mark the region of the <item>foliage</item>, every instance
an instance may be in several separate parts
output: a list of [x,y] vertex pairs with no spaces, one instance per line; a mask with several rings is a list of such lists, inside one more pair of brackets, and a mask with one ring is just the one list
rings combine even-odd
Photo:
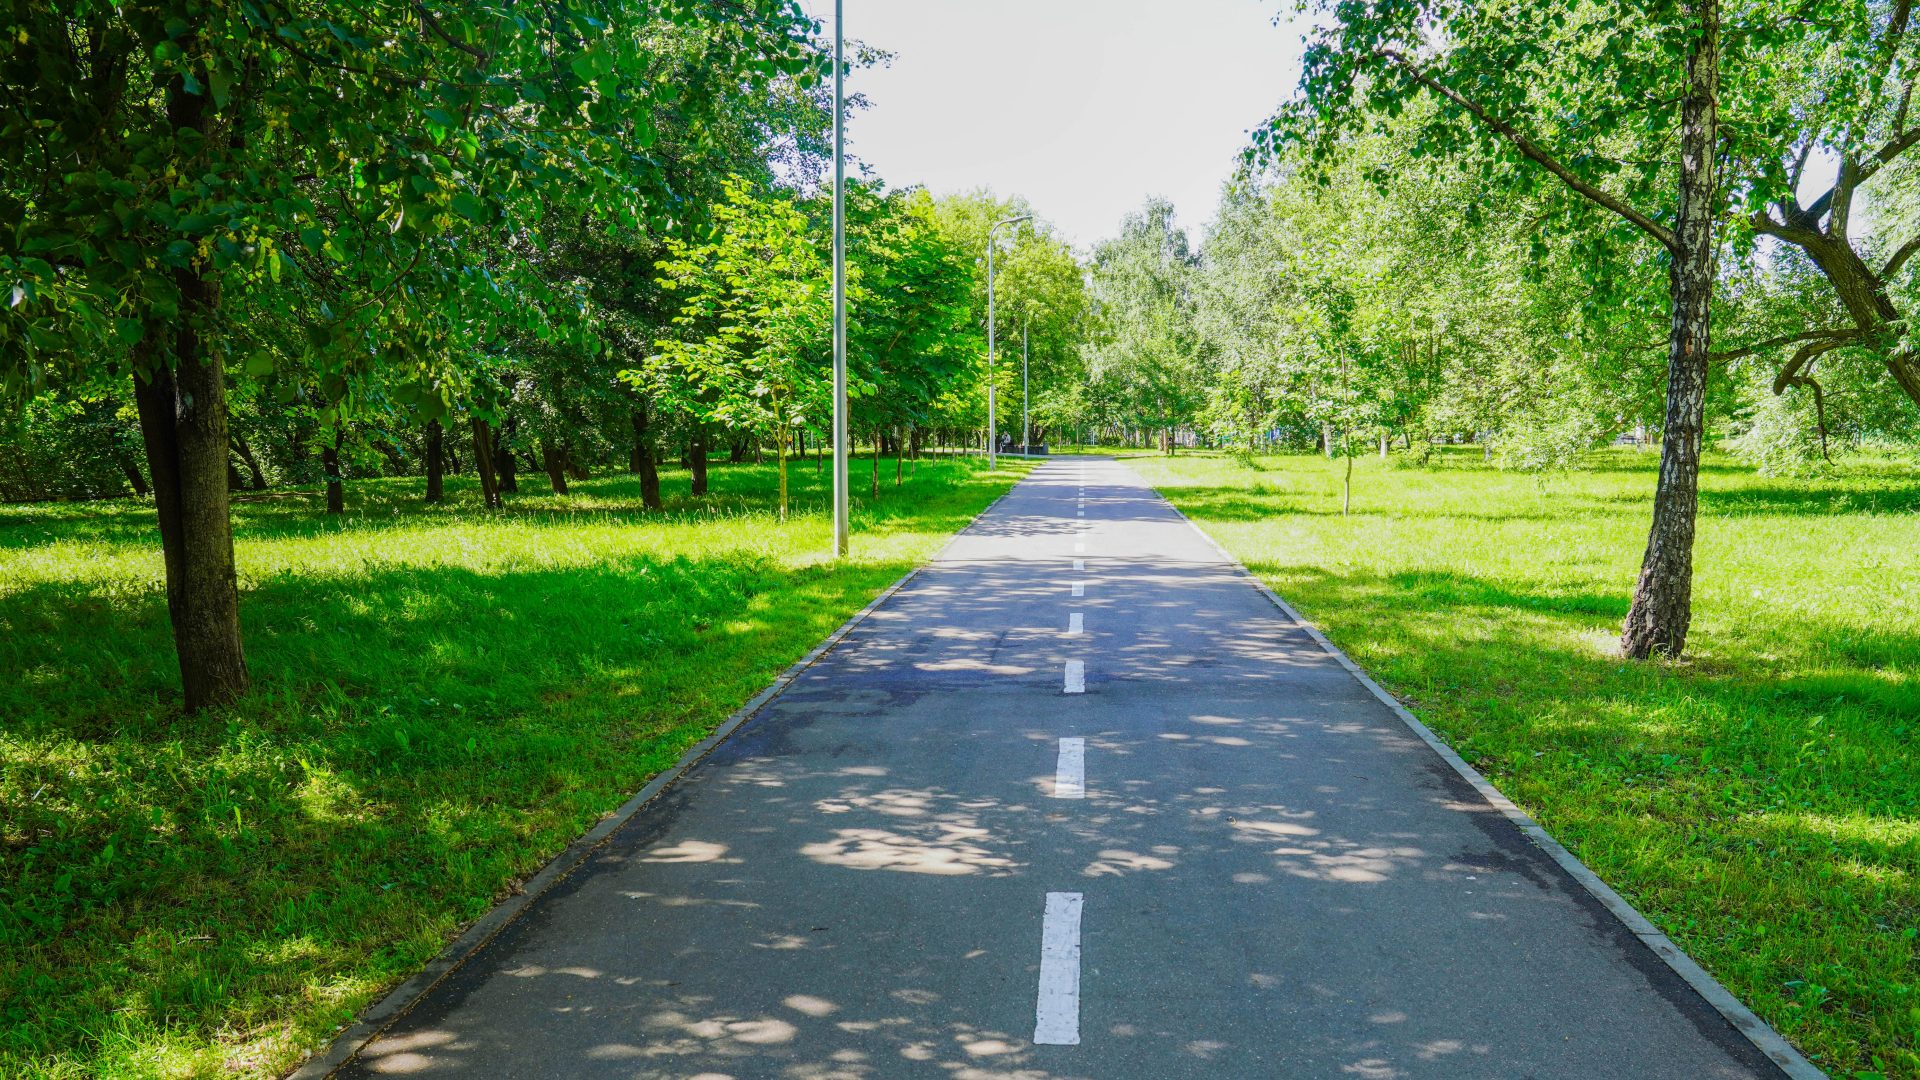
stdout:
[[1175,431],[1192,426],[1203,405],[1209,356],[1195,324],[1193,286],[1198,261],[1184,232],[1175,225],[1172,204],[1156,198],[1123,221],[1120,235],[1096,246],[1089,278],[1098,323],[1086,353],[1095,425],[1108,428],[1149,429],[1160,432],[1170,448]]

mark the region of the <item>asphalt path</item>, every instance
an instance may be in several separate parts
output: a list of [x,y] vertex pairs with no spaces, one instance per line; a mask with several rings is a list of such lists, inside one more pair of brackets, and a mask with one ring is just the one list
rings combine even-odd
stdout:
[[1779,1076],[1775,1068],[1121,462],[1065,458],[1042,466],[773,701],[347,1065],[342,1075],[717,1080],[1320,1078],[1742,1078]]

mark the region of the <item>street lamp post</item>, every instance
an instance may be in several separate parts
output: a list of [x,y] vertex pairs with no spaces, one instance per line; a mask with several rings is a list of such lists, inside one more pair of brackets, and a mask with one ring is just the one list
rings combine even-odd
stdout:
[[1029,408],[1030,402],[1028,388],[1029,333],[1030,317],[1023,316],[1022,371],[1022,431],[1021,442],[1023,453],[1030,456],[1031,438],[1031,430],[1029,416]]
[[835,558],[845,558],[849,552],[849,513],[846,288],[844,213],[844,188],[845,136],[843,0],[835,0],[834,92],[833,97],[834,119],[833,135],[834,167],[832,260],[833,264],[833,350],[832,373],[833,411],[833,542]]
[[996,351],[995,298],[994,285],[995,280],[994,255],[996,233],[1001,227],[1031,220],[1031,214],[1012,217],[996,222],[989,228],[987,247],[988,275],[988,404],[989,422],[988,461],[990,469],[997,469],[997,431],[996,398],[994,379],[994,366]]

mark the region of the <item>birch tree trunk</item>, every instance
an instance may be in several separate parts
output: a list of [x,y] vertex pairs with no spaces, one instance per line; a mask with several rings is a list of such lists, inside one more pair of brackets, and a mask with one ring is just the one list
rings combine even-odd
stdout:
[[1715,257],[1717,115],[1720,51],[1718,0],[1696,0],[1701,29],[1687,63],[1687,96],[1682,106],[1681,169],[1675,251],[1670,276],[1672,316],[1664,438],[1649,541],[1621,640],[1623,654],[1640,660],[1655,655],[1678,657],[1683,651],[1690,624],[1693,557],[1711,329],[1710,313]]

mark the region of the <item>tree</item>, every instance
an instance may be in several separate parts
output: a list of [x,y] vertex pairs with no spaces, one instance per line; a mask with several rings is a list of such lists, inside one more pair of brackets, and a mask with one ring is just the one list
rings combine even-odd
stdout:
[[[467,360],[518,329],[551,335],[553,312],[522,302],[544,294],[529,261],[536,233],[558,205],[629,222],[659,215],[670,204],[658,169],[643,152],[655,136],[650,112],[633,103],[675,98],[689,114],[707,113],[738,85],[812,66],[804,19],[788,0],[682,0],[662,6],[637,0],[595,0],[527,13],[519,4],[375,0],[254,1],[178,0],[137,7],[81,0],[69,4],[15,6],[0,28],[0,76],[12,107],[0,123],[0,212],[20,226],[0,237],[0,288],[12,297],[0,319],[0,386],[15,394],[35,394],[66,372],[131,375],[155,494],[167,574],[169,607],[188,709],[224,702],[247,688],[227,505],[228,370],[260,380],[274,374],[276,351],[255,349],[246,328],[266,311],[300,328],[300,354],[330,409],[355,379],[379,380],[437,419],[468,376]],[[650,46],[662,28],[703,26],[711,64],[708,78],[662,83]]]
[[1126,216],[1120,235],[1097,246],[1089,276],[1098,329],[1088,349],[1088,366],[1097,391],[1124,424],[1159,431],[1162,450],[1172,454],[1177,431],[1195,423],[1204,400],[1206,367],[1194,321],[1192,285],[1197,263],[1184,232],[1175,226],[1171,202],[1154,198],[1138,213]]
[[788,198],[758,198],[742,180],[728,183],[726,202],[714,209],[715,227],[712,237],[699,245],[668,238],[667,257],[658,267],[662,281],[682,302],[673,323],[678,333],[657,342],[658,353],[627,377],[704,421],[775,440],[778,457],[780,518],[788,515],[787,461],[795,432],[832,407],[824,365],[831,332],[830,278],[825,258],[813,242],[806,218]]
[[[1412,98],[1431,94],[1439,106],[1421,132],[1421,145],[1434,151],[1476,154],[1523,192],[1544,179],[1662,246],[1668,259],[1671,325],[1662,459],[1647,550],[1621,640],[1629,657],[1681,654],[1690,623],[1693,545],[1708,374],[1717,234],[1732,206],[1720,173],[1723,33],[1721,0],[1668,0],[1626,13],[1562,0],[1540,4],[1486,7],[1443,0],[1386,0],[1365,6],[1339,5],[1307,50],[1303,81],[1306,98],[1256,137],[1256,151],[1290,139],[1332,154],[1346,134],[1401,111]],[[1767,49],[1767,39],[1740,26],[1736,50]],[[1766,19],[1756,5],[1742,5],[1738,13]]]

